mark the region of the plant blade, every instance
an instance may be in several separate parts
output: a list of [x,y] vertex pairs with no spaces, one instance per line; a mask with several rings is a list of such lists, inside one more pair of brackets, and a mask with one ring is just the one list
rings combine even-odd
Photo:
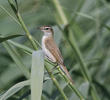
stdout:
[[34,51],[32,55],[32,62],[31,77],[31,100],[41,100],[42,89],[43,83],[44,69],[44,60],[42,51]]
[[30,85],[30,80],[25,81],[21,82],[20,82],[13,86],[5,93],[1,96],[0,100],[6,100],[7,99],[17,92],[25,86]]
[[20,36],[24,36],[21,34],[13,34],[1,35],[0,33],[0,43],[10,39],[15,38]]
[[1,43],[3,44],[3,45],[6,49],[12,58],[15,62],[16,64],[25,76],[25,77],[29,79],[30,77],[30,73],[28,69],[24,64],[21,59],[21,57],[17,51],[13,46],[12,47],[8,41],[6,42]]

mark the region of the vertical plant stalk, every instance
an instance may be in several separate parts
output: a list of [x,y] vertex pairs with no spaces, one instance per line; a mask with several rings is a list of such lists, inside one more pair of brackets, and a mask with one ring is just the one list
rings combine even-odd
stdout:
[[52,0],[52,2],[53,2],[56,9],[59,14],[59,16],[63,16],[59,19],[62,20],[63,24],[66,25],[68,24],[68,21],[62,9],[58,0]]
[[[67,40],[71,46],[75,53],[77,59],[80,63],[81,66],[80,69],[84,77],[87,81],[91,83],[92,81],[92,80],[89,74],[88,75],[88,70],[86,65],[83,60],[83,58],[79,49],[80,48],[78,48],[73,35],[72,36],[72,32],[70,28],[69,31],[70,35],[70,39],[67,38]],[[71,42],[72,39],[73,42]]]
[[[65,36],[66,39],[71,46],[74,51],[75,54],[77,59],[79,62],[81,66],[80,69],[82,73],[84,78],[91,84],[92,82],[91,76],[89,75],[87,67],[83,60],[83,58],[79,49],[76,43],[72,32],[70,28],[66,29],[68,30],[70,37],[70,39],[67,38],[67,36]],[[69,22],[60,4],[58,0],[52,0],[53,3],[55,7],[57,12],[58,12],[59,15],[61,20],[62,20],[63,24],[65,25],[69,24]],[[91,92],[92,90],[91,94],[93,98],[93,100],[100,100],[98,96],[94,85],[92,83],[91,88]],[[73,42],[71,42],[72,39]]]
[[58,90],[59,90],[61,94],[64,99],[64,100],[68,100],[68,99],[64,92],[60,86],[57,80],[56,80],[54,76],[47,65],[47,63],[45,67],[47,71],[53,82],[56,86]]
[[76,94],[80,99],[81,100],[85,100],[83,96],[73,84],[68,78],[62,71],[58,65],[57,68],[60,73],[69,85],[71,88]]
[[8,1],[16,16],[18,20],[18,21],[23,29],[25,31],[26,35],[30,41],[34,49],[37,50],[38,49],[36,43],[35,44],[34,40],[30,34],[30,33],[27,28],[19,12],[17,0],[15,0],[16,7],[14,4],[13,0],[8,0]]
[[16,15],[18,19],[18,20],[20,23],[22,27],[26,33],[26,34],[32,45],[35,50],[39,49],[37,47],[37,46],[32,37],[30,34],[30,33],[27,28],[23,21],[23,20],[19,12],[18,11]]
[[[53,2],[55,5],[56,9],[59,14],[59,16],[63,16],[60,18],[65,26],[66,25],[68,24],[68,20],[65,15],[62,9],[58,0],[53,0]],[[83,96],[81,94],[70,81],[64,74],[62,71],[62,69],[61,71],[59,67],[58,66],[58,70],[60,73],[64,78],[67,82],[68,84],[69,82],[69,85],[71,88],[76,94],[80,99],[80,100],[84,100]]]

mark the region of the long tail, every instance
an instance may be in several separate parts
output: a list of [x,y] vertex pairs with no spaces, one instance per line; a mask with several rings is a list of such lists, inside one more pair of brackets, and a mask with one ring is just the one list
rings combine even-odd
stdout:
[[59,64],[61,65],[59,65],[61,69],[67,76],[72,83],[74,83],[66,67],[66,66]]

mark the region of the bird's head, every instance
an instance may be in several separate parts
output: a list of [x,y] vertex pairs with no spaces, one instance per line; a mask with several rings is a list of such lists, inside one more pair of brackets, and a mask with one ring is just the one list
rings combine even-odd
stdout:
[[49,36],[53,36],[53,31],[52,27],[48,26],[44,26],[40,27],[40,30],[43,31],[44,35]]

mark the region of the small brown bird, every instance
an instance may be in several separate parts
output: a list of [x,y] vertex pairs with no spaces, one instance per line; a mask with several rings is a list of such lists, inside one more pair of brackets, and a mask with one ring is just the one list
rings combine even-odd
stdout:
[[47,26],[43,26],[39,28],[41,29],[39,30],[43,31],[44,34],[42,38],[42,49],[44,53],[44,54],[50,61],[55,62],[60,66],[61,70],[65,73],[72,83],[73,83],[73,81],[67,69],[64,64],[62,55],[61,54],[59,49],[54,41],[54,37],[53,39],[54,34],[53,29],[51,27]]

